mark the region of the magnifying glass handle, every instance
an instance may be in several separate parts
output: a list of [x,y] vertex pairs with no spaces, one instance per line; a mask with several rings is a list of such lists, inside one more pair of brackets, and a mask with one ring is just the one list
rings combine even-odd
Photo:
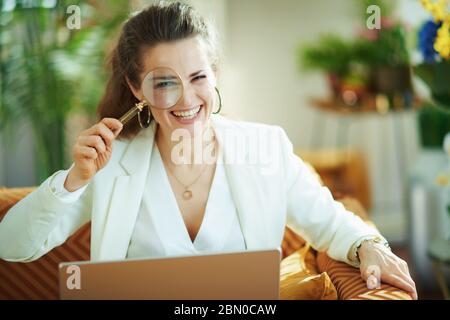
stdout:
[[138,112],[142,110],[137,106],[136,106],[132,108],[119,119],[120,122],[124,125],[130,120],[137,115]]

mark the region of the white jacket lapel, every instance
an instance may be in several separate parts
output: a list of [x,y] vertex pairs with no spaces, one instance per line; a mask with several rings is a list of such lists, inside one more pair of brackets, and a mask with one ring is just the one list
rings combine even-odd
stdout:
[[126,255],[141,201],[149,168],[149,164],[153,146],[154,134],[156,131],[156,125],[154,121],[150,128],[141,131],[129,144],[120,160],[120,164],[128,175],[119,176],[115,177],[114,182],[113,191],[109,200],[109,212],[105,219],[105,223],[103,236],[101,240],[101,246],[98,259],[103,260],[107,259],[109,260],[124,259]]
[[[226,130],[239,130],[239,127],[234,128],[232,122],[220,116],[212,117],[218,143],[222,146],[224,166],[233,199],[237,208],[238,214],[248,251],[263,248],[267,248],[269,244],[268,232],[264,212],[265,209],[263,205],[264,201],[262,190],[257,180],[256,172],[256,168],[249,164],[248,157],[248,149],[245,149],[244,163],[235,163],[236,155],[236,145],[227,137]],[[234,132],[237,134],[244,134],[244,132]]]

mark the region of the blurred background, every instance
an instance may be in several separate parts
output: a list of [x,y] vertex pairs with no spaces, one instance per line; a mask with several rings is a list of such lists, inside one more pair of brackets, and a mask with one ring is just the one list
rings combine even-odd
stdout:
[[[419,296],[438,299],[448,295],[450,252],[450,136],[445,150],[444,137],[450,130],[450,14],[448,1],[394,0],[194,0],[189,1],[217,27],[222,53],[219,81],[225,113],[237,119],[280,125],[286,130],[299,155],[314,166],[334,195],[350,195],[360,200],[374,222],[399,255],[408,261],[420,290]],[[22,1],[0,0],[0,186],[11,188],[37,185],[54,172],[71,165],[70,149],[77,134],[96,120],[95,111],[108,76],[104,60],[116,41],[121,24],[131,13],[154,1]]]

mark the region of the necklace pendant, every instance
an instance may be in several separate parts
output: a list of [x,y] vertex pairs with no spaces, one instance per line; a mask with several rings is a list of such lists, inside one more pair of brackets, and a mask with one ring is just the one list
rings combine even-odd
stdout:
[[187,190],[184,191],[182,195],[185,200],[188,200],[192,198],[192,193],[191,191],[187,189]]

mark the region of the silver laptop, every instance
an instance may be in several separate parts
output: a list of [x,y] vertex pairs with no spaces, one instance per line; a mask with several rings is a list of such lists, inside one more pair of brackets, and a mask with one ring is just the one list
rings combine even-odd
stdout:
[[268,250],[189,256],[142,259],[134,259],[106,262],[92,262],[88,261],[63,263],[59,265],[60,299],[121,299],[216,300],[279,300],[279,285],[281,253],[280,249]]

